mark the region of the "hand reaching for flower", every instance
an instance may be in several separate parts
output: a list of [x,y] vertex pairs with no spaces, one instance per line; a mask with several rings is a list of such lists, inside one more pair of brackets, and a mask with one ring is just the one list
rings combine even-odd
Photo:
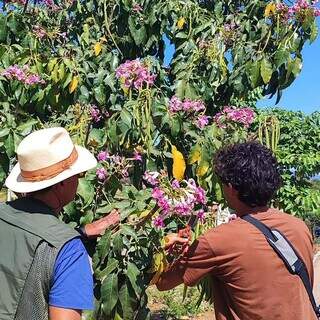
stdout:
[[104,217],[100,219],[89,224],[85,225],[85,231],[88,238],[92,238],[97,237],[103,234],[105,231],[107,229],[114,225],[118,224],[120,220],[120,215],[118,210],[112,210],[111,213]]
[[188,250],[190,238],[180,234],[172,233],[173,234],[169,234],[164,238],[165,242],[165,250],[172,254],[179,254],[177,255],[183,254]]

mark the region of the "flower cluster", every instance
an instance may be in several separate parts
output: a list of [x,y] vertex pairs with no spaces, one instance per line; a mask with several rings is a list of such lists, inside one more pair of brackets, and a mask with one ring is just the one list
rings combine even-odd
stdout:
[[36,37],[40,39],[44,38],[47,34],[46,30],[42,27],[38,25],[35,25],[33,28],[33,32]]
[[155,80],[156,75],[150,73],[146,64],[139,59],[129,60],[119,66],[116,70],[116,77],[120,79],[123,84],[125,88],[129,88],[142,89],[144,85],[148,86],[152,86]]
[[93,122],[97,123],[98,122],[103,118],[105,117],[105,118],[109,117],[109,113],[107,111],[103,112],[101,112],[99,108],[95,105],[90,105],[89,111],[90,113],[91,119],[92,117]]
[[206,126],[208,125],[210,117],[205,115],[200,115],[196,120],[196,124],[198,128],[202,129]]
[[192,215],[197,215],[200,221],[203,221],[205,217],[205,213],[203,207],[206,203],[206,197],[204,189],[196,185],[195,181],[192,179],[180,181],[174,180],[170,183],[167,176],[158,172],[152,172],[148,171],[143,175],[144,180],[153,186],[152,196],[160,210],[159,214],[153,221],[155,227],[163,227],[165,219],[171,216],[176,215],[180,217],[188,217]]
[[[115,175],[119,177],[119,178],[123,178],[125,179],[129,177],[129,175],[128,171],[131,166],[130,159],[128,159],[124,157],[117,154],[113,155],[112,155],[107,151],[101,151],[97,156],[97,158],[99,162],[102,166],[97,169],[96,172],[97,177],[100,181],[104,182],[108,177],[109,176]],[[134,157],[131,159],[134,160]]]
[[170,99],[169,104],[169,110],[171,113],[175,113],[181,111],[188,113],[197,112],[202,111],[206,109],[204,104],[203,101],[199,100],[184,99],[183,101],[178,98],[179,97],[174,96]]
[[317,0],[312,2],[311,5],[308,1],[304,0],[298,0],[298,1],[294,3],[294,5],[289,7],[289,6],[284,3],[278,3],[275,5],[276,11],[282,18],[282,19],[287,20],[293,19],[294,17],[295,16],[303,18],[304,17],[306,13],[310,12],[312,13],[314,17],[316,17],[320,16],[320,9],[315,6],[317,4]]
[[255,115],[254,111],[250,108],[236,108],[231,106],[228,106],[224,107],[223,111],[215,115],[214,120],[217,124],[219,127],[224,128],[226,127],[226,122],[233,122],[238,123],[244,125],[244,127],[249,127],[252,122],[254,121]]
[[45,82],[45,81],[41,79],[39,75],[31,73],[28,66],[26,65],[22,67],[22,68],[17,65],[12,65],[6,69],[0,74],[5,77],[9,80],[14,79],[19,81],[27,85],[42,84],[46,83]]
[[174,96],[170,99],[169,104],[169,112],[173,114],[177,114],[178,113],[185,116],[192,117],[194,123],[198,128],[202,129],[207,125],[208,125],[210,117],[203,114],[200,115],[195,113],[206,111],[206,108],[203,101],[201,100],[194,100],[188,99],[180,100],[178,97]]
[[132,11],[136,13],[141,13],[143,10],[142,6],[138,4],[134,4],[132,8]]

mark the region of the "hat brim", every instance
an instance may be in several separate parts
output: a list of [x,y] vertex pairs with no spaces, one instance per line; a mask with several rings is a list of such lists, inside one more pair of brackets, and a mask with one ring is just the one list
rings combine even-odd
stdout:
[[16,164],[7,178],[5,182],[6,187],[14,192],[21,193],[28,193],[41,190],[54,185],[68,178],[91,169],[95,168],[97,164],[96,158],[86,149],[80,146],[75,146],[78,153],[78,157],[75,163],[67,169],[62,172],[56,176],[50,179],[41,181],[35,181],[33,182],[25,180],[21,175],[21,172],[19,163]]

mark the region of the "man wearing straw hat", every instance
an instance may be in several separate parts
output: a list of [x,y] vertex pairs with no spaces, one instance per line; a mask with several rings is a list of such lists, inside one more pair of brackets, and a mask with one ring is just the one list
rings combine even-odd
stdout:
[[[79,175],[95,167],[97,162],[94,156],[85,148],[74,145],[67,131],[62,128],[50,128],[37,131],[26,137],[20,144],[17,150],[18,162],[11,172],[6,181],[6,186],[15,193],[26,195],[13,201],[0,205],[0,320],[46,320],[79,320],[83,310],[93,309],[93,283],[91,269],[87,253],[79,237],[79,233],[58,219],[59,213],[63,207],[74,199],[78,184]],[[118,214],[114,213],[110,216],[90,225],[82,230],[82,235],[96,236],[103,232],[108,226],[118,221]]]

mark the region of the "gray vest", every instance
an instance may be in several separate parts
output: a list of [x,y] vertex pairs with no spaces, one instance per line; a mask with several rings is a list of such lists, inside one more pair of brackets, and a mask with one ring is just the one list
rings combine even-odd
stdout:
[[39,201],[27,198],[22,198],[6,204],[0,204],[0,320],[48,320],[48,299],[50,288],[53,269],[56,257],[62,246],[68,241],[80,235],[70,227],[62,222],[54,215],[50,209]]

